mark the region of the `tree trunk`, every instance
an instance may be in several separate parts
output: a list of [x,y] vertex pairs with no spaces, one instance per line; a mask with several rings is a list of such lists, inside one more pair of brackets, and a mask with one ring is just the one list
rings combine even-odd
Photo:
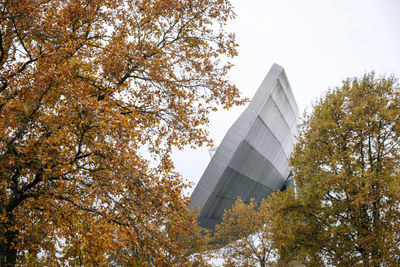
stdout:
[[6,267],[15,266],[16,262],[17,251],[13,245],[13,244],[15,242],[15,238],[18,232],[14,231],[10,231],[6,230],[4,237],[6,241],[7,242],[0,242],[0,266],[2,267]]
[[13,213],[7,213],[7,222],[3,223],[0,227],[0,233],[1,237],[0,242],[0,267],[6,267],[15,266],[16,264],[17,252],[16,247],[17,237],[19,233],[13,226],[14,218]]

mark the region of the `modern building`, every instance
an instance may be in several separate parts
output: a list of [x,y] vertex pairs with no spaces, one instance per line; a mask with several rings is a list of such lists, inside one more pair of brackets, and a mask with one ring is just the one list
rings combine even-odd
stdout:
[[227,132],[220,145],[216,151],[191,196],[190,209],[198,208],[200,213],[199,222],[203,227],[212,228],[221,221],[225,209],[230,209],[239,196],[247,203],[253,197],[259,202],[274,191],[282,190],[292,183],[288,163],[288,159],[293,148],[298,116],[298,108],[284,70],[281,66],[274,64],[271,68],[249,105]]

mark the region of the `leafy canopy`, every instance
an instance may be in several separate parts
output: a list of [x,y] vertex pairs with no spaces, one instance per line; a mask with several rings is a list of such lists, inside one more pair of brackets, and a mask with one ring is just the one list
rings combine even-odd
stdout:
[[[167,263],[172,264],[184,259],[178,255],[187,254],[176,238],[180,233],[189,231],[193,218],[187,211],[187,200],[182,198],[181,190],[184,186],[173,168],[169,155],[172,147],[196,146],[211,142],[202,126],[208,122],[208,115],[218,104],[226,108],[242,103],[237,88],[227,80],[227,73],[231,65],[222,60],[236,55],[234,36],[223,29],[227,21],[235,16],[228,0],[2,0],[0,4],[0,176],[0,265],[31,264],[40,261],[49,264],[104,264],[118,256],[118,263],[142,265]],[[149,150],[157,165],[151,168],[141,152]]]
[[400,98],[399,86],[395,78],[375,77],[374,72],[359,78],[346,79],[340,87],[330,91],[314,105],[312,114],[306,116],[300,128],[300,134],[290,162],[292,166],[296,184],[295,191],[291,190],[279,193],[270,199],[274,220],[274,241],[280,248],[280,255],[282,259],[302,258],[303,262],[312,266],[320,265],[347,266],[398,266],[400,262]]
[[261,267],[270,266],[274,263],[276,256],[276,250],[273,248],[272,239],[271,219],[268,202],[264,200],[258,205],[253,198],[248,205],[239,197],[230,210],[226,210],[222,219],[222,222],[215,227],[214,239],[214,243],[225,246],[220,250],[221,257],[224,261],[224,266],[252,266],[258,263]]

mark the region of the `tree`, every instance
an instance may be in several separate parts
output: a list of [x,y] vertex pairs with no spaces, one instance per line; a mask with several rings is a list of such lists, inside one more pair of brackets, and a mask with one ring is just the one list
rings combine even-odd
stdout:
[[252,266],[257,263],[262,267],[273,265],[276,255],[276,251],[273,247],[271,241],[272,230],[270,229],[271,225],[271,219],[269,211],[268,204],[264,199],[258,207],[256,202],[252,199],[249,204],[244,203],[241,198],[238,198],[231,210],[226,210],[221,223],[216,225],[214,234],[215,242],[220,245],[222,244],[225,246],[220,250],[226,266]]
[[337,266],[398,266],[400,262],[400,139],[400,91],[396,78],[375,78],[374,72],[359,78],[346,79],[340,88],[328,91],[325,97],[319,100],[313,108],[313,112],[306,116],[300,128],[299,137],[290,161],[295,179],[295,191],[291,190],[275,194],[270,202],[274,220],[274,241],[280,249],[279,253],[282,260],[298,257],[310,266],[322,265]]
[[169,157],[172,147],[182,148],[186,145],[196,146],[212,143],[203,127],[208,121],[208,114],[220,104],[225,108],[242,103],[237,88],[226,79],[231,65],[220,58],[229,58],[236,55],[234,36],[224,31],[225,23],[234,16],[229,0],[1,0],[0,49],[0,260],[2,266],[37,262],[103,265],[115,254],[128,256],[121,260],[137,265],[173,264],[183,250],[176,241],[176,237],[189,231],[188,222],[187,200],[181,196],[184,186]]

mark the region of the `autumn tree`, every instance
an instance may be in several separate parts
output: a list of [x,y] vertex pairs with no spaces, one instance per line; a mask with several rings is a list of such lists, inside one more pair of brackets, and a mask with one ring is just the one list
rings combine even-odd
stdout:
[[[170,154],[172,147],[197,146],[211,143],[203,126],[208,122],[208,114],[219,105],[225,108],[241,103],[237,88],[226,79],[231,65],[224,60],[236,55],[234,36],[224,31],[225,23],[234,16],[229,0],[0,0],[0,48],[0,265],[29,264],[40,262],[48,264],[95,265],[105,264],[118,255],[125,255],[118,260],[122,264],[146,265],[175,264],[184,265],[183,250],[176,238],[190,230],[189,224],[194,218],[187,212],[187,199],[182,197],[183,182],[173,170]],[[151,165],[143,153],[152,157]]]
[[272,266],[276,257],[276,251],[273,247],[271,241],[272,230],[270,229],[271,225],[271,218],[267,201],[263,200],[259,206],[253,199],[247,204],[243,202],[239,197],[230,210],[226,210],[220,224],[216,225],[214,235],[214,241],[219,247],[224,246],[218,250],[221,257],[224,261],[225,266],[252,266],[257,263],[260,267]]
[[290,162],[292,166],[295,179],[295,191],[281,192],[272,197],[270,203],[274,219],[274,240],[280,247],[280,257],[284,260],[299,257],[310,266],[398,266],[400,262],[400,102],[400,90],[396,78],[376,78],[373,72],[360,78],[345,79],[341,87],[331,90],[314,105],[312,113],[306,116],[300,128],[299,138]]

